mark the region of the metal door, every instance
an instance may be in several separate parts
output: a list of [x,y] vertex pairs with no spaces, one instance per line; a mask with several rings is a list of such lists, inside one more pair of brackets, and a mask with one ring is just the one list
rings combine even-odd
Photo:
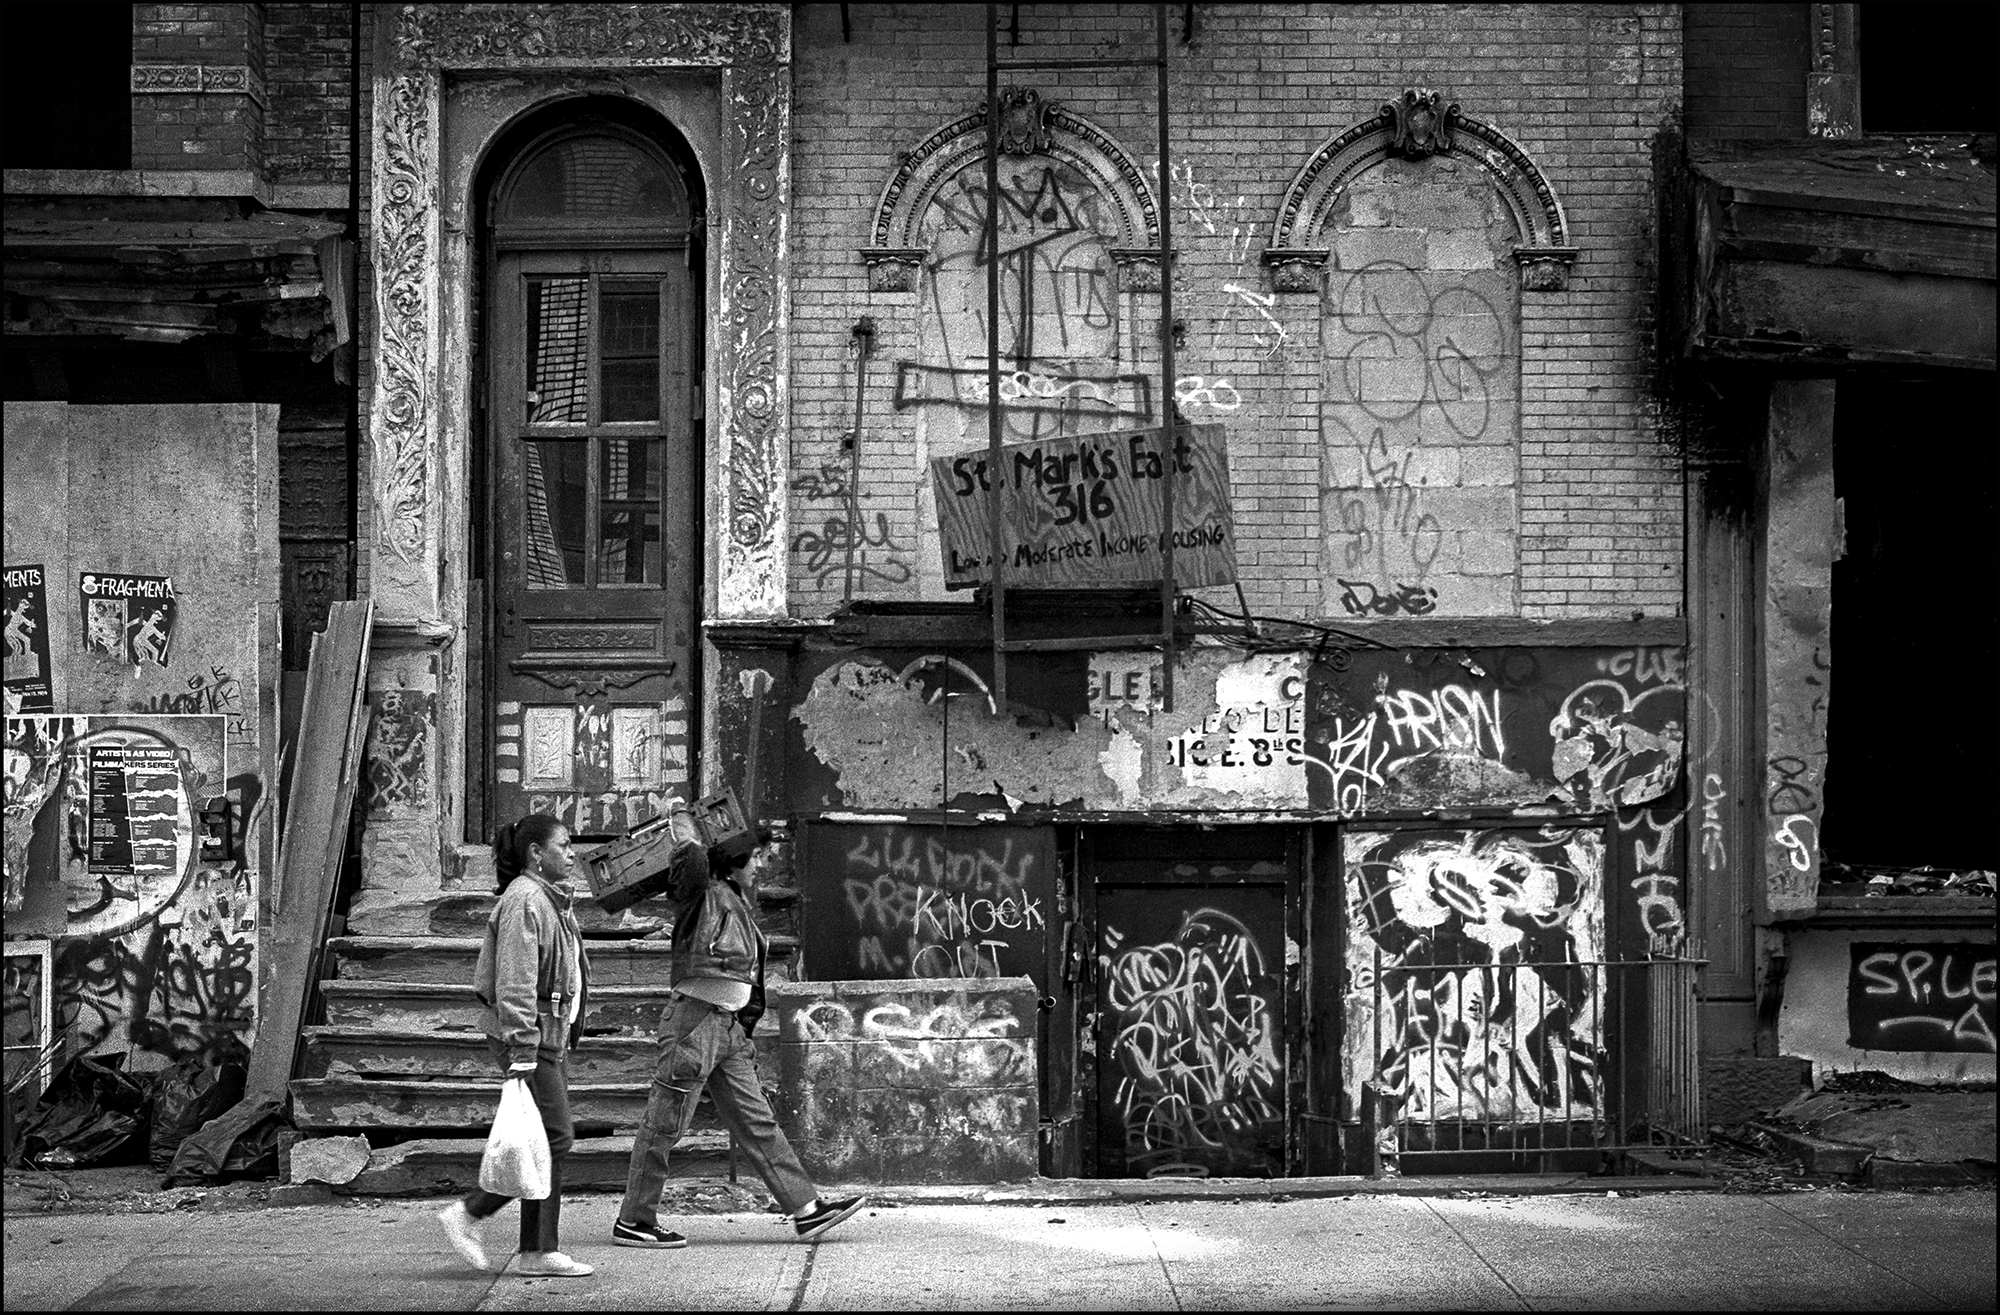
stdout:
[[1097,1160],[1100,1177],[1205,1172],[1215,1176],[1281,1176],[1286,1172],[1287,1038],[1284,877],[1282,868],[1266,882],[1157,882],[1097,885]]
[[495,270],[490,415],[493,645],[490,755],[492,816],[501,821],[528,812],[555,813],[581,836],[621,833],[657,814],[665,797],[688,788],[697,583],[698,463],[692,345],[695,339],[692,278],[684,251],[537,251],[501,254]]

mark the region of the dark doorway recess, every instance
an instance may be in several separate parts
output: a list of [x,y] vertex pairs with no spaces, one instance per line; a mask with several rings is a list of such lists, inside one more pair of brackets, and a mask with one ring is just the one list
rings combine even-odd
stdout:
[[0,33],[10,54],[5,81],[4,147],[0,147],[5,169],[75,169],[122,170],[130,168],[132,113],[129,87],[134,9],[130,4],[69,1],[65,3],[12,3],[5,6]]
[[1858,5],[1857,39],[1863,129],[1867,134],[1994,133],[1995,123],[1993,52],[2000,37],[2000,16],[1990,4],[1930,4],[1919,6],[1869,3]]
[[1835,428],[1835,486],[1845,510],[1846,553],[1833,567],[1833,622],[1823,845],[1830,880],[1859,878],[1842,868],[1931,866],[1957,868],[2000,868],[2000,833],[1992,824],[1994,801],[2000,797],[2000,694],[1993,680],[2000,667],[2000,447],[1994,440],[1995,374],[1951,371],[1928,375],[1843,379],[1838,388]]
[[1084,1084],[1094,1135],[1088,1169],[1101,1177],[1216,1176],[1277,1177],[1299,1172],[1294,1115],[1302,1106],[1302,996],[1298,954],[1303,838],[1293,827],[1232,826],[1213,829],[1095,828],[1083,837],[1087,938],[1094,943],[1094,1083]]

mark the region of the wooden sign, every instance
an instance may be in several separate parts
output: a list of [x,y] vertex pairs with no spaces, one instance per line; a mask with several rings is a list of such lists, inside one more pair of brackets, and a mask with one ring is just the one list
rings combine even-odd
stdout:
[[[1135,585],[1160,580],[1163,568],[1163,491],[1168,457],[1159,427],[1042,439],[1004,446],[1000,472],[1006,581],[1011,588],[1082,588]],[[1228,583],[1237,580],[1225,434],[1221,425],[1182,426],[1173,457],[1177,463],[1173,534],[1176,582],[1182,589]],[[989,577],[989,511],[993,479],[986,449],[932,459],[946,587],[961,588],[981,584]]]

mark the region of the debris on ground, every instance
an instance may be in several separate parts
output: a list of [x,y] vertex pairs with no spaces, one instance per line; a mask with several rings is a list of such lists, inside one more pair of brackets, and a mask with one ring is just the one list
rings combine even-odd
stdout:
[[1995,898],[1996,876],[1992,870],[1940,868],[1928,865],[1912,867],[1866,864],[1851,865],[1829,860],[1823,867],[1822,895],[1848,894],[1887,897],[1906,897],[1932,895]]

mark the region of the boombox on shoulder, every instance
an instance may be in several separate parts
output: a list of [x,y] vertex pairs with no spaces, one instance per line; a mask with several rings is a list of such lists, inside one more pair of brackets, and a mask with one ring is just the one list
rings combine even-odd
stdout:
[[732,790],[726,790],[689,805],[677,798],[668,800],[664,813],[584,857],[592,898],[607,912],[616,912],[669,888],[675,856],[697,846],[706,850],[711,863],[744,857],[755,847],[755,837]]

